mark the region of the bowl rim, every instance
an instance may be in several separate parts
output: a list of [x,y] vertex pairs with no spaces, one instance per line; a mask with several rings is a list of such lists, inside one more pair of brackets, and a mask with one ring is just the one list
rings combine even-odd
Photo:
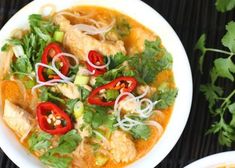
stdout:
[[[174,108],[166,128],[163,134],[151,150],[143,157],[128,166],[129,167],[141,168],[143,165],[147,167],[154,167],[162,161],[173,148],[180,137],[184,129],[187,122],[191,107],[193,88],[191,70],[188,60],[188,58],[183,46],[179,38],[173,29],[163,17],[156,11],[145,3],[139,0],[129,0],[131,1],[121,0],[118,1],[114,0],[61,0],[59,4],[52,0],[35,0],[28,4],[16,13],[2,28],[0,32],[2,39],[0,39],[0,47],[4,42],[4,41],[10,35],[9,30],[13,30],[13,28],[21,27],[25,27],[25,23],[29,14],[36,13],[35,10],[46,4],[51,3],[55,4],[59,9],[67,9],[65,8],[83,4],[100,6],[114,9],[131,17],[147,27],[158,35],[161,39],[164,46],[173,56],[174,61],[173,70],[176,84],[179,90],[178,95],[176,99]],[[11,140],[15,137],[8,127],[4,125],[0,116],[0,130],[1,134],[0,143],[0,147],[13,162],[20,167],[41,167],[41,165],[35,157],[30,157],[31,155],[27,150],[22,147],[18,141]],[[141,15],[140,11],[144,11],[144,15]],[[138,8],[138,12],[134,10]]]
[[234,161],[235,151],[226,151],[228,152],[223,152],[215,154],[210,155],[202,158],[193,162],[183,168],[210,168],[221,165],[222,164],[231,164],[235,165],[235,159]]

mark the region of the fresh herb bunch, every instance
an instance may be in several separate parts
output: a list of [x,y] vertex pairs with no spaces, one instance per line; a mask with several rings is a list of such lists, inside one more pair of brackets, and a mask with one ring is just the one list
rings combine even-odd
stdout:
[[226,57],[220,58],[216,58],[214,61],[214,65],[210,72],[210,83],[201,86],[199,91],[203,92],[206,98],[209,103],[209,109],[212,115],[218,120],[212,124],[210,128],[207,133],[218,134],[218,140],[221,145],[231,146],[231,145],[235,140],[235,100],[234,102],[235,94],[235,89],[231,91],[227,96],[222,87],[218,86],[217,79],[220,78],[227,79],[234,83],[235,65],[233,59],[235,52],[235,22],[231,21],[226,26],[227,31],[221,41],[224,47],[230,49],[227,51],[211,48],[205,48],[206,35],[204,34],[200,37],[194,49],[200,50],[202,54],[199,59],[200,69],[203,74],[203,63],[205,55],[209,52],[213,52],[218,53]]
[[235,6],[235,0],[216,0],[216,7],[218,11],[223,12],[229,11],[233,9]]

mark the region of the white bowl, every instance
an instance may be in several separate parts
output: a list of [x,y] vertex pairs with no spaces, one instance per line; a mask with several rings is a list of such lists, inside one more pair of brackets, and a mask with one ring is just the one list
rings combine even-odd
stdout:
[[215,168],[224,165],[224,168],[226,164],[226,166],[233,165],[234,168],[235,162],[235,151],[228,151],[230,152],[225,152],[212,155],[205,157],[199,160],[194,162],[184,168]]
[[[26,6],[14,15],[1,30],[0,35],[0,47],[4,44],[5,39],[9,38],[11,31],[17,28],[26,28],[28,16],[33,13],[37,13],[40,7],[49,3],[56,5],[58,11],[67,8],[78,5],[95,5],[115,9],[135,19],[159,35],[165,48],[173,55],[174,60],[173,69],[175,77],[175,81],[179,91],[171,117],[165,131],[157,143],[149,153],[139,160],[130,165],[129,167],[142,168],[144,167],[149,168],[154,167],[169,153],[176,143],[180,136],[186,124],[190,111],[192,96],[192,80],[190,66],[184,49],[177,35],[168,23],[164,19],[164,18],[153,9],[141,1],[139,0],[66,0],[62,0],[58,1],[54,0],[35,0]],[[29,153],[16,139],[11,130],[4,125],[2,120],[0,117],[0,145],[3,150],[14,163],[20,167],[25,168],[30,168],[41,167],[40,162]]]

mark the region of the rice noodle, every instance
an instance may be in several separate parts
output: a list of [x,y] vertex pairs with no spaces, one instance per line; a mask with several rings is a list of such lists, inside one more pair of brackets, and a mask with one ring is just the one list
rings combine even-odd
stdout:
[[85,68],[81,67],[79,67],[79,72],[78,73],[82,75],[94,75],[95,74],[95,70],[92,71],[92,72]]
[[66,81],[70,81],[74,78],[72,77],[68,77],[62,74],[59,69],[58,70],[55,64],[56,61],[59,57],[64,56],[69,57],[74,59],[76,63],[77,66],[79,63],[78,58],[77,60],[76,56],[73,55],[68,53],[60,53],[58,54],[57,55],[53,57],[52,62],[53,71],[62,79]]
[[[128,92],[121,93],[117,98],[114,105],[114,114],[117,118],[117,124],[113,125],[117,127],[119,127],[123,130],[126,131],[130,131],[134,126],[141,125],[152,125],[156,127],[159,131],[160,134],[163,130],[162,126],[158,123],[154,121],[150,121],[142,122],[131,118],[126,114],[122,119],[121,116],[121,112],[122,108],[126,106],[130,101],[133,101],[135,105],[131,111],[132,113],[133,111],[136,115],[137,116],[143,119],[146,119],[150,117],[153,113],[153,110],[154,106],[159,102],[152,102],[150,99],[144,98],[147,94],[149,90],[149,87],[148,87],[143,94],[137,97],[136,97],[132,94]],[[125,101],[122,105],[121,107],[120,104],[120,100],[125,96],[126,96]],[[147,104],[146,105],[145,108],[142,108],[143,103]]]
[[94,14],[90,13],[86,15],[80,15],[80,13],[75,13],[75,14],[70,12],[64,11],[60,12],[59,11],[58,15],[65,15],[73,17],[77,19],[82,19],[90,17]]
[[159,132],[159,134],[160,136],[163,132],[163,128],[158,122],[154,121],[153,121],[149,120],[151,121],[146,121],[145,124],[148,125],[153,126],[157,128]]
[[[108,25],[101,28],[98,28],[94,26],[85,24],[77,24],[73,26],[75,28],[79,30],[84,32],[85,34],[94,35],[104,34],[108,32],[112,29],[114,24],[115,24],[115,20],[113,19],[111,23]],[[94,20],[93,21],[94,23]]]
[[108,67],[111,61],[109,57],[107,57],[107,63],[104,65],[100,65],[100,66],[93,64],[89,58],[88,56],[87,58],[87,63],[92,67],[98,69],[103,69]]
[[[73,77],[68,77],[62,74],[56,66],[55,63],[58,58],[62,56],[64,56],[69,57],[74,59],[76,63],[77,66],[79,63],[78,59],[74,55],[67,53],[60,53],[53,57],[52,62],[52,66],[50,66],[46,64],[41,63],[37,63],[35,64],[36,78],[36,82],[38,83],[40,83],[32,88],[32,92],[36,91],[34,90],[36,89],[43,86],[53,86],[58,84],[59,83],[68,83],[73,80]],[[50,69],[58,75],[61,79],[54,79],[44,82],[39,80],[38,70],[39,66]]]

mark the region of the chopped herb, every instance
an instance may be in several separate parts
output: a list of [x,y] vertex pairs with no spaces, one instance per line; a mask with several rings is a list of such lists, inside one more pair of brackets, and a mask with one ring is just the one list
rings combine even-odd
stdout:
[[60,137],[60,139],[57,147],[50,149],[40,157],[40,159],[42,162],[44,164],[50,167],[57,168],[68,168],[72,161],[72,158],[67,156],[69,154],[73,152],[77,147],[81,140],[81,138],[80,136],[75,129],[73,129],[64,135]]
[[25,55],[25,57],[21,57],[16,59],[16,61],[12,62],[12,63],[11,67],[13,72],[18,72],[29,73],[33,71],[35,63],[40,62],[42,54],[44,49],[48,43],[52,42],[52,37],[54,33],[58,28],[58,27],[53,24],[53,22],[43,19],[41,15],[38,15],[34,14],[29,16],[30,30],[29,32],[25,34],[21,40],[17,39],[12,39],[8,40],[8,44],[15,46],[20,44],[23,48]]
[[77,103],[79,99],[69,99],[66,103],[66,112],[71,115],[72,115],[74,111],[74,107],[76,103]]
[[96,79],[95,87],[98,87],[108,83],[119,77],[124,76],[135,76],[135,75],[134,71],[127,69],[126,68],[128,67],[122,66],[120,67],[119,68],[110,70],[102,75],[98,76]]
[[57,103],[59,102],[60,103],[65,104],[65,103],[64,99],[60,98],[60,94],[57,93],[52,91],[48,88],[44,87],[41,87],[40,90],[41,90],[40,99],[42,101],[49,101]]
[[42,149],[47,150],[51,145],[51,141],[50,141],[52,137],[51,135],[43,132],[36,132],[32,134],[28,140],[28,143],[31,151],[37,151]]
[[84,87],[83,86],[79,86],[79,88],[81,92],[81,100],[84,101],[85,101],[85,100],[89,95],[90,93],[91,92]]
[[28,58],[22,57],[19,58],[14,62],[11,64],[11,68],[13,71],[14,72],[30,73],[31,73],[33,69],[31,64]]
[[145,50],[140,54],[135,55],[135,56],[130,58],[129,63],[129,65],[133,67],[135,69],[137,76],[136,76],[139,81],[139,82],[144,83],[150,84],[151,83],[155,80],[157,74],[162,71],[167,69],[171,69],[173,60],[172,61],[172,56],[163,48],[161,46],[161,42],[158,38],[156,41],[145,41]]
[[235,1],[233,0],[216,0],[216,7],[218,11],[223,12],[229,11],[233,9],[235,6]]
[[158,102],[155,106],[156,109],[165,109],[173,105],[178,92],[176,88],[170,88],[167,84],[163,83],[153,95],[152,98],[153,101],[158,101]]
[[130,131],[134,138],[138,139],[142,139],[147,140],[149,137],[151,133],[150,128],[146,125],[136,125],[138,126],[134,126],[131,130],[132,131]]
[[[207,133],[218,134],[218,140],[221,145],[231,146],[231,145],[235,140],[235,112],[234,110],[235,104],[234,100],[235,92],[234,88],[227,96],[228,91],[223,90],[223,88],[217,85],[216,82],[218,78],[227,79],[233,82],[234,80],[235,69],[235,65],[232,58],[235,54],[234,36],[235,34],[235,22],[229,22],[226,27],[227,32],[224,36],[221,41],[224,47],[226,47],[231,51],[219,50],[221,49],[207,48],[205,46],[205,35],[201,36],[195,48],[202,51],[202,55],[200,60],[203,60],[208,51],[218,53],[222,55],[227,56],[226,58],[216,58],[214,61],[214,65],[210,72],[210,83],[202,85],[201,84],[200,91],[203,92],[209,104],[209,109],[211,113],[215,119],[214,123],[211,126]],[[221,6],[223,2],[227,3],[230,1],[217,1]],[[204,61],[200,61],[200,66],[202,67]],[[226,116],[231,116],[229,118]]]
[[84,113],[83,118],[86,123],[91,124],[92,127],[96,129],[100,127],[102,125],[104,125],[111,129],[113,127],[115,120],[112,116],[108,114],[108,112],[109,108],[102,107],[98,106],[85,105]]
[[10,45],[7,43],[3,45],[1,49],[2,52],[5,52],[9,50]]
[[117,67],[123,63],[123,62],[128,60],[128,56],[127,56],[122,53],[119,53],[115,54],[116,55],[110,57],[110,60],[109,69],[113,69]]

